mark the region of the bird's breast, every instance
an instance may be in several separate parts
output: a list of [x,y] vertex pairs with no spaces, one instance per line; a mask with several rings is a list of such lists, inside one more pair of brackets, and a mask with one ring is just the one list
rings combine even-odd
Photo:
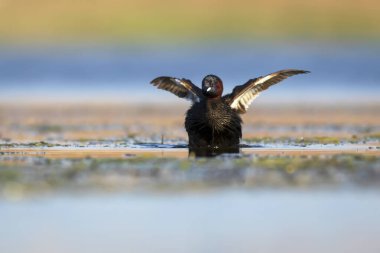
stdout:
[[230,126],[232,121],[233,121],[233,114],[232,110],[228,107],[228,105],[219,100],[208,100],[206,106],[206,114],[205,116],[210,125],[213,129],[221,131],[225,128]]

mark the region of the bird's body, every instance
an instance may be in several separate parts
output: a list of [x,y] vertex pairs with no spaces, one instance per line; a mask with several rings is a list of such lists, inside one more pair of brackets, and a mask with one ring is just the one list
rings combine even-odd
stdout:
[[251,102],[264,90],[290,76],[307,73],[308,71],[289,69],[275,72],[265,76],[249,80],[243,85],[237,86],[233,89],[232,93],[222,96],[223,90],[223,84],[221,79],[214,75],[207,75],[202,82],[202,88],[197,87],[190,80],[174,78],[165,76],[154,79],[151,83],[161,89],[169,91],[181,98],[187,98],[193,102],[192,107],[186,112],[185,126],[189,139],[189,151],[193,152],[197,155],[211,155],[215,153],[228,152],[239,152],[239,145],[242,134],[241,126],[242,122],[240,115],[246,112]]
[[191,107],[186,113],[185,126],[189,139],[189,147],[193,149],[209,147],[212,148],[229,148],[234,149],[238,148],[239,142],[242,136],[241,125],[242,121],[240,115],[227,104],[224,98],[214,98],[212,99],[205,99],[195,103]]

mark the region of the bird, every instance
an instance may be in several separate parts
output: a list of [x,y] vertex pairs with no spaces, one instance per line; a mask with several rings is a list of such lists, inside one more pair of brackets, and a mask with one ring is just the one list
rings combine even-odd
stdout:
[[152,80],[151,84],[159,89],[168,91],[181,98],[185,98],[193,103],[186,113],[184,125],[188,135],[189,146],[189,153],[195,153],[196,156],[212,156],[213,154],[230,153],[239,153],[239,147],[242,136],[242,120],[240,115],[246,113],[251,103],[258,97],[261,92],[291,76],[310,73],[310,71],[294,69],[285,69],[273,73],[248,80],[246,83],[236,86],[230,94],[223,95],[223,82],[218,76],[211,74],[204,76],[201,89],[188,79],[165,76],[161,76]]

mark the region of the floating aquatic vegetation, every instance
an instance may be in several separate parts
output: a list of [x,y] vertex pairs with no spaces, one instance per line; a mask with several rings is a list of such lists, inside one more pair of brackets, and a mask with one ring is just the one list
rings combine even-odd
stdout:
[[378,141],[377,139],[371,136],[367,136],[359,137],[357,135],[353,135],[349,138],[347,138],[332,136],[322,136],[304,137],[294,138],[285,136],[281,137],[261,137],[247,138],[244,140],[248,143],[258,143],[265,144],[274,143],[290,145],[302,145],[304,146],[316,144],[326,145],[331,144],[335,145],[351,143],[354,144],[361,143],[365,143],[371,140]]
[[121,190],[125,191],[154,190],[190,190],[214,188],[237,187],[257,189],[287,187],[293,188],[334,187],[352,187],[359,186],[378,187],[380,183],[380,157],[375,156],[349,155],[301,156],[268,156],[242,155],[238,157],[221,156],[214,158],[186,159],[149,157],[139,156],[123,158],[111,158],[95,159],[91,158],[79,159],[50,159],[39,157],[29,157],[22,163],[12,163],[0,162],[0,192],[9,192],[8,185],[17,183],[27,192],[78,190]]

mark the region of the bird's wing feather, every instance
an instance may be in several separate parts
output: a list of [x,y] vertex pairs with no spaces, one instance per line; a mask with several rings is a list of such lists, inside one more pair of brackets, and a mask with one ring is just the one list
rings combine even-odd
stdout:
[[239,86],[236,86],[230,94],[224,96],[224,98],[231,108],[235,110],[239,113],[245,113],[252,102],[263,90],[265,90],[271,86],[280,82],[288,77],[299,74],[309,73],[309,71],[300,70],[292,69],[288,69],[286,70],[282,70],[272,73],[271,74],[253,79],[251,79],[244,84]]
[[196,102],[203,98],[202,90],[191,82],[190,80],[186,79],[181,79],[172,77],[164,76],[160,76],[162,77],[158,77],[151,81],[151,85],[152,84],[158,88],[161,89],[168,91],[181,98],[185,98],[192,101],[192,102]]

